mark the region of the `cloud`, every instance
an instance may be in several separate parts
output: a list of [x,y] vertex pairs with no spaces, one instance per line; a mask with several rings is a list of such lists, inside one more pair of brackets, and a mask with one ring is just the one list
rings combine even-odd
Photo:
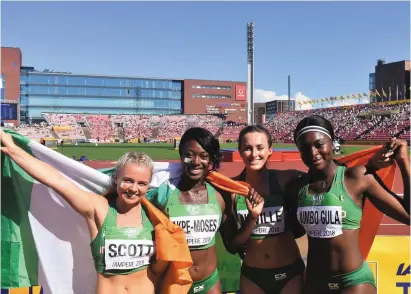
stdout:
[[[327,102],[310,104],[310,103],[301,104],[298,102],[302,102],[312,100],[318,100],[321,98],[311,98],[305,95],[301,92],[297,92],[291,99],[296,101],[296,110],[306,110],[310,109],[323,108],[352,105],[369,103],[369,98],[365,97],[358,99],[338,100]],[[261,89],[254,89],[254,103],[264,103],[275,100],[288,100],[288,95],[279,95],[275,92]]]
[[[259,89],[255,89],[254,92],[254,103],[264,103],[275,100],[288,100],[288,95],[282,95],[278,96],[275,91],[270,91]],[[290,98],[293,99],[293,97]]]
[[307,96],[306,96],[300,92],[297,92],[296,96],[295,94],[296,106],[296,110],[305,110],[312,109],[313,107],[313,105],[308,103],[302,105],[297,102],[302,102],[311,100],[312,99]]
[[[265,103],[270,101],[279,100],[288,100],[288,95],[277,95],[277,93],[273,91],[269,91],[261,89],[255,89],[254,92],[254,102],[257,103]],[[294,97],[292,95],[291,100],[302,101],[306,101],[311,99],[300,92],[297,92]],[[310,109],[312,108],[312,104],[306,104],[300,105],[300,104],[296,102],[296,110],[301,110]]]

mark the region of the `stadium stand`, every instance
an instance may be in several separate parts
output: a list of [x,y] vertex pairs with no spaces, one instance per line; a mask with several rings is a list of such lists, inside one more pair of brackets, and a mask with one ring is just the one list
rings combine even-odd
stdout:
[[82,114],[65,114],[45,113],[43,116],[48,123],[52,126],[52,130],[53,134],[56,139],[67,139],[65,140],[74,139],[85,139],[84,133],[81,127],[77,122],[82,120]]
[[[101,115],[77,114],[43,113],[44,118],[50,127],[50,136],[59,139],[75,138],[78,140],[87,139],[97,140],[100,142],[113,142],[116,140],[130,140],[136,138],[140,138],[155,139],[159,141],[163,141],[172,142],[175,137],[179,137],[187,128],[195,126],[203,127],[215,134],[221,127],[224,121],[222,117],[214,115],[138,115]],[[29,126],[25,125],[18,129],[21,133],[25,129],[29,130]],[[29,133],[35,136],[33,132]],[[46,127],[47,124],[43,123]]]
[[21,133],[21,134],[39,142],[41,138],[53,138],[53,136],[51,132],[51,127],[46,124],[48,123],[39,123],[41,124],[36,124],[28,125],[22,124],[18,127],[13,128],[15,131]]
[[346,107],[327,108],[292,112],[280,113],[276,115],[273,119],[266,123],[266,127],[271,133],[275,142],[293,143],[293,132],[299,121],[307,116],[315,114],[325,117],[333,123],[336,137],[346,141],[351,140],[363,140],[374,141],[385,140],[392,136],[400,134],[410,126],[409,118],[410,114],[410,107],[409,103],[391,105],[358,105]]
[[[187,128],[196,126],[205,128],[218,135],[221,139],[235,141],[244,125],[239,123],[225,121],[224,117],[216,115],[107,115],[43,113],[46,123],[35,125],[21,125],[15,130],[31,138],[38,140],[42,137],[47,137],[59,139],[92,140],[98,141],[103,143],[141,139],[145,142],[151,141],[172,142],[176,137],[180,137]],[[371,105],[367,104],[350,106],[278,113],[269,120],[265,125],[272,135],[274,142],[293,143],[293,132],[298,122],[305,117],[313,114],[317,114],[325,117],[333,123],[336,137],[345,141],[361,140],[372,141],[381,141],[393,136],[410,140],[410,103],[399,103],[397,104]]]

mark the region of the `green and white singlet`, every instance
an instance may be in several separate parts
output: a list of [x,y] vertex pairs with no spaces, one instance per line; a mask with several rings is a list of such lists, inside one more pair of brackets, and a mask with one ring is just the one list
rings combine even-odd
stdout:
[[346,188],[344,182],[345,166],[338,166],[329,192],[324,193],[317,195],[312,195],[308,194],[309,183],[299,191],[297,215],[298,220],[302,226],[306,229],[308,236],[315,238],[331,238],[336,237],[342,234],[343,230],[350,230],[359,229],[362,216],[362,209],[353,201]]
[[155,253],[154,232],[154,228],[146,213],[145,208],[142,208],[142,215],[143,225],[141,228],[133,227],[121,227],[117,226],[117,211],[114,206],[110,205],[104,222],[96,237],[90,244],[96,270],[105,275],[125,275],[145,269],[150,263],[150,259]]
[[[284,199],[282,190],[275,175],[275,171],[270,171],[269,176],[269,196],[265,200],[263,211],[258,218],[255,226],[250,236],[250,239],[261,239],[283,233],[287,229],[286,220],[286,212]],[[246,197],[239,195],[235,195],[235,203],[237,219],[237,224],[238,230],[242,226],[249,213],[246,204]]]
[[148,191],[146,198],[150,201],[158,208],[166,214],[173,223],[178,225],[184,230],[190,250],[201,250],[214,246],[215,242],[215,235],[221,225],[222,213],[220,205],[217,198],[216,190],[207,182],[206,185],[208,200],[208,204],[184,204],[180,202],[180,191],[175,185],[171,185],[169,182],[165,182],[155,189]]

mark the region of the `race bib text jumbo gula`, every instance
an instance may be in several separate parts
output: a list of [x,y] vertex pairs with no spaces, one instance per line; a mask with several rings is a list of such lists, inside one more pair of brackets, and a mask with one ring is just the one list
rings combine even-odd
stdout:
[[312,206],[308,207],[299,207],[297,212],[297,216],[300,223],[306,230],[309,236],[315,238],[332,238],[338,236],[342,234],[342,221],[343,215],[341,206]]

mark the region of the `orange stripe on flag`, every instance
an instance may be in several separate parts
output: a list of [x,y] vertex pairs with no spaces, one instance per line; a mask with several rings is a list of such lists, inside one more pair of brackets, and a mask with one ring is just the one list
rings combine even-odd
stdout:
[[[363,210],[363,217],[361,223],[360,233],[359,237],[360,249],[365,260],[369,253],[382,219],[383,215],[367,198]],[[341,158],[338,160],[344,163],[348,166],[365,165],[367,162],[381,146],[378,146],[373,148],[360,151]],[[394,163],[393,165],[378,171],[377,174],[384,183],[387,188],[391,190],[393,189],[395,174],[397,166]]]
[[192,285],[192,280],[188,270],[193,264],[190,252],[187,243],[185,233],[179,226],[174,224],[159,210],[144,197],[141,200],[142,204],[148,209],[149,218],[153,225],[155,230],[156,251],[156,256],[157,262],[162,262],[166,263],[170,262],[170,265],[163,274],[163,277],[160,294],[170,294],[187,293]]

